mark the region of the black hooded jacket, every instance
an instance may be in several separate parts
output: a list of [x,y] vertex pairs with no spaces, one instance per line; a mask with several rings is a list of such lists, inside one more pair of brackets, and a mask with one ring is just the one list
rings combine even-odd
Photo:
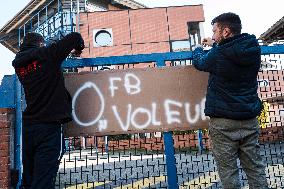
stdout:
[[23,113],[23,124],[29,124],[46,123],[57,122],[64,123],[70,121],[72,108],[71,103],[71,97],[65,87],[63,75],[61,69],[61,64],[63,62],[73,49],[79,50],[83,50],[84,46],[84,42],[81,35],[75,32],[72,32],[57,42],[45,47],[30,46],[22,47],[20,51],[17,53],[15,58],[12,63],[18,77],[24,89],[26,102],[27,106]]
[[215,46],[206,54],[201,48],[197,48],[193,53],[193,65],[199,70],[209,72],[209,76],[205,107],[205,115],[212,117],[220,117],[238,120],[249,119],[257,116],[261,111],[262,106],[257,91],[258,86],[257,79],[257,75],[260,67],[261,59],[261,51],[255,35],[242,34],[224,40],[216,46]]

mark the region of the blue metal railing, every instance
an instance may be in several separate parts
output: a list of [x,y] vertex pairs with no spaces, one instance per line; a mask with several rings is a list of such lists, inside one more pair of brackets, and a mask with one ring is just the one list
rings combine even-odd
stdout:
[[[158,67],[159,66],[163,66],[165,62],[165,61],[169,61],[184,60],[192,59],[192,52],[190,51],[186,51],[182,52],[174,52],[160,53],[144,54],[132,55],[118,56],[106,57],[88,58],[68,59],[63,63],[62,67],[65,68],[91,67],[94,66],[112,65],[127,64],[143,63],[152,62],[156,62]],[[274,54],[284,54],[284,45],[277,45],[275,46],[261,46],[261,54],[263,55]]]

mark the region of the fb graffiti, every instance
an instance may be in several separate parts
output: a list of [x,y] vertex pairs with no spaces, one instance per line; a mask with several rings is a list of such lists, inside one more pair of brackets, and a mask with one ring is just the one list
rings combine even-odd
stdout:
[[[154,102],[145,103],[142,107],[126,102],[126,106],[122,107],[122,105],[118,106],[114,104],[110,107],[113,118],[121,130],[126,131],[132,127],[138,129],[144,129],[150,126],[156,126],[158,127],[164,124],[170,125],[173,124],[188,124],[192,125],[201,120],[205,120],[207,119],[203,112],[205,104],[205,97],[199,103],[195,104],[188,102],[183,102],[173,99],[165,98],[162,105]],[[107,129],[108,120],[104,119],[103,115],[106,108],[105,105],[105,98],[101,91],[98,87],[95,82],[87,81],[77,89],[72,100],[72,113],[74,120],[78,125],[86,127],[97,125],[100,131]],[[82,92],[88,89],[92,89],[92,94],[99,96],[100,106],[99,111],[92,117],[91,121],[85,122],[79,119],[76,112],[76,106],[77,100]],[[124,78],[118,77],[110,77],[108,80],[110,97],[114,98],[117,90],[125,90],[128,95],[139,95],[142,90],[142,84],[140,79],[132,73],[126,73]],[[143,121],[137,121],[137,117],[144,117]],[[181,116],[185,117],[186,123],[182,123]],[[124,116],[119,113],[122,111],[127,113]],[[124,89],[120,89],[119,86],[123,86]],[[164,120],[160,118],[164,116]]]

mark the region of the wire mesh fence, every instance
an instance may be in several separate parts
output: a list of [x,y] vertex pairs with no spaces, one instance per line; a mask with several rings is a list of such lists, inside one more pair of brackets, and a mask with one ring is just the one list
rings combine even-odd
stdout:
[[[71,137],[65,139],[66,152],[61,161],[56,183],[57,188],[121,188],[125,189],[140,188],[169,188],[167,181],[169,176],[166,166],[166,160],[164,140],[164,135],[160,132],[153,133],[143,133],[107,136]],[[258,93],[264,104],[264,108],[262,113],[259,117],[260,125],[260,134],[259,141],[261,148],[261,154],[266,166],[266,177],[270,188],[284,188],[284,128],[283,124],[284,108],[283,104],[284,77],[283,66],[284,54],[279,55],[268,55],[262,56],[262,66],[258,76],[259,89]],[[200,130],[174,131],[173,136],[178,184],[180,189],[185,188],[195,189],[206,188],[221,188],[220,180],[217,172],[217,168],[211,151],[210,138],[206,129]],[[128,69],[139,67],[155,67],[155,63],[123,65],[107,68],[109,69]],[[243,189],[248,188],[248,184],[246,176],[243,170],[239,165],[241,185]],[[190,64],[190,60],[186,61],[169,61],[165,64],[169,66],[181,66]],[[92,67],[93,70],[106,70],[99,67]],[[202,139],[200,144],[199,135],[202,132]]]

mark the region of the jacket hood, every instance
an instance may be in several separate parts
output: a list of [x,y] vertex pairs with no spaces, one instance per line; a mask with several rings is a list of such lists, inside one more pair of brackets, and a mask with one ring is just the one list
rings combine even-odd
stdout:
[[26,49],[20,50],[16,55],[14,60],[12,62],[13,67],[24,66],[27,64],[31,63],[30,62],[35,60],[35,55],[34,57],[35,53],[33,52],[35,52],[37,48],[28,48]]
[[224,40],[223,42],[219,44],[218,48],[224,48],[227,50],[223,50],[222,53],[225,57],[231,60],[236,64],[240,65],[241,66],[249,66],[253,64],[255,64],[255,60],[260,58],[261,52],[258,42],[255,36],[253,35],[248,34],[244,33]]

